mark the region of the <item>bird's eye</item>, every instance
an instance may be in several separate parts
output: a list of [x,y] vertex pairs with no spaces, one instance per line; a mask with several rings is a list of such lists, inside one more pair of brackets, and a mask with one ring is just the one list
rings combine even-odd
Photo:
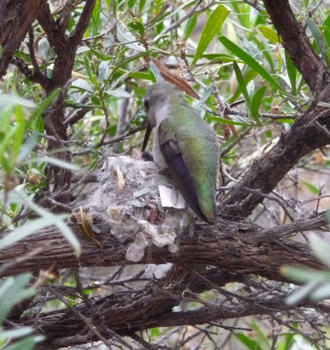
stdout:
[[144,107],[147,112],[149,108],[149,104],[148,100],[145,99],[144,102]]

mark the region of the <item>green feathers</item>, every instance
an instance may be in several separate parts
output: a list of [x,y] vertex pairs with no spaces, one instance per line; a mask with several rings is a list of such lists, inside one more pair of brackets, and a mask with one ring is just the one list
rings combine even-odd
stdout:
[[199,115],[197,111],[184,101],[183,94],[172,85],[166,82],[162,82],[152,86],[145,96],[145,103],[148,114],[148,120],[151,127],[155,127],[155,134],[153,148],[154,161],[161,169],[168,168],[173,180],[188,204],[200,218],[207,222],[215,221],[216,217],[216,205],[215,200],[217,175],[219,156],[219,149],[215,132]]

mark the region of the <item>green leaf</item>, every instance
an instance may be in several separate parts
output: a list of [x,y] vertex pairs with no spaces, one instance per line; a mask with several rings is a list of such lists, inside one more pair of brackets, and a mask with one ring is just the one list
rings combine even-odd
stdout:
[[12,127],[11,131],[6,134],[0,145],[0,165],[8,175],[9,174],[11,173],[15,164],[14,162],[8,163],[8,160],[6,156],[6,150],[9,149],[10,143],[14,140],[16,132],[19,127],[17,124]]
[[96,50],[92,48],[89,50],[97,57],[101,60],[104,61],[109,61],[114,59],[115,57],[111,55],[107,55],[100,51]]
[[15,111],[16,121],[17,125],[18,125],[13,141],[10,154],[11,152],[12,161],[16,163],[22,144],[24,140],[25,132],[25,119],[23,110],[21,106],[17,106]]
[[146,1],[147,0],[140,0],[139,7],[139,12],[141,13],[143,11]]
[[294,334],[290,333],[292,334],[285,334],[284,337],[284,342],[279,344],[278,349],[279,350],[290,350],[293,344],[294,340]]
[[[13,112],[15,107],[13,106],[15,105],[9,105],[0,110],[0,136],[9,132],[11,128],[11,121]],[[2,138],[3,137],[0,137],[0,142]]]
[[251,112],[253,119],[259,122],[259,112],[262,100],[263,97],[266,91],[266,86],[262,86],[256,91],[252,98],[251,105]]
[[241,59],[246,64],[257,72],[266,80],[277,90],[279,90],[284,93],[287,94],[287,93],[284,88],[282,88],[276,80],[251,56],[240,48],[238,46],[228,39],[226,37],[222,36],[220,40],[225,47],[231,52]]
[[129,8],[131,8],[132,9],[135,4],[136,4],[137,0],[128,0],[128,4]]
[[33,296],[37,292],[32,289],[26,289],[27,285],[30,280],[31,276],[28,274],[24,274],[14,277],[9,277],[4,280],[0,285],[0,321],[4,320],[13,306],[18,302],[26,298]]
[[105,90],[104,92],[111,96],[113,96],[117,98],[117,99],[122,98],[130,98],[132,97],[131,94],[124,90],[119,89],[113,90],[107,89],[109,90]]
[[31,350],[35,349],[35,345],[39,342],[43,341],[46,338],[43,336],[33,336],[25,338],[24,339],[18,342],[11,344],[2,350]]
[[35,108],[36,106],[37,105],[33,102],[27,99],[22,98],[18,96],[11,94],[1,94],[0,97],[0,108],[1,110],[4,106],[7,107],[10,105],[19,105],[25,107],[31,108]]
[[[244,80],[245,82],[245,86],[247,86],[251,80],[252,81],[258,74],[255,70],[251,69],[249,69],[249,70],[245,72]],[[235,102],[239,97],[241,95],[241,91],[239,85],[238,87],[233,95],[229,100],[228,102],[231,103]]]
[[30,116],[28,120],[26,122],[26,129],[28,129],[34,121],[36,119],[40,116],[41,116],[44,111],[48,108],[58,95],[61,90],[60,88],[56,88],[43,100],[33,112]]
[[155,82],[154,76],[152,75],[150,71],[146,72],[133,72],[129,73],[129,76],[133,78],[138,79],[148,80],[154,82]]
[[69,227],[64,221],[67,215],[55,215],[39,206],[30,199],[24,192],[20,192],[14,189],[8,193],[8,200],[13,202],[20,203],[24,204],[32,210],[36,212],[41,218],[33,221],[27,222],[25,225],[21,226],[4,237],[0,241],[0,249],[3,249],[3,245],[7,246],[16,242],[17,242],[17,236],[21,239],[34,232],[41,229],[41,228],[54,225],[57,226],[63,235],[69,242],[77,255],[79,256],[81,252],[80,244],[78,240],[72,231]]
[[195,55],[193,59],[192,64],[193,65],[197,62],[199,58],[201,58],[204,52],[216,34],[218,34],[226,18],[230,12],[224,5],[219,5],[212,13],[207,22],[205,26],[198,44]]
[[186,23],[184,30],[183,36],[186,41],[189,38],[193,31],[197,23],[197,14],[194,14],[194,15],[190,17]]
[[319,188],[307,181],[303,181],[303,182],[311,193],[315,195],[319,195],[320,191]]
[[250,112],[251,102],[250,97],[247,90],[245,83],[244,78],[238,65],[236,62],[233,62],[233,65],[236,76],[240,89],[240,90],[245,98],[247,108]]
[[80,167],[79,166],[72,163],[67,162],[54,157],[47,156],[43,156],[41,157],[35,158],[34,157],[33,162],[40,163],[50,163],[62,168],[65,169],[73,171],[80,171]]
[[271,348],[271,344],[269,336],[269,334],[260,324],[254,317],[252,317],[250,325],[253,330],[255,333],[254,337],[253,337],[257,342],[259,346],[263,349],[269,349]]
[[330,46],[330,29],[327,27],[326,26],[323,30],[323,34],[328,46]]
[[313,269],[302,268],[293,266],[285,266],[281,268],[281,273],[286,277],[296,282],[301,283],[306,283],[310,281],[311,280],[317,281],[319,284],[324,278],[324,272],[315,270]]
[[297,86],[296,84],[297,70],[286,49],[285,51],[285,55],[287,72],[290,80],[291,86],[292,91],[293,95],[297,95]]
[[309,17],[305,20],[307,25],[311,31],[313,36],[322,56],[322,57],[326,64],[329,69],[330,69],[330,60],[329,58],[330,50],[326,41],[322,33],[313,20]]
[[98,68],[98,77],[101,82],[104,82],[104,80],[108,79],[110,74],[109,63],[110,62],[105,61],[101,61]]
[[258,30],[262,33],[264,37],[270,41],[275,44],[279,43],[279,37],[277,33],[272,29],[265,25],[259,25],[258,28]]
[[145,34],[145,29],[142,23],[141,23],[137,21],[133,21],[135,22],[131,22],[128,26],[128,28],[130,28],[136,32],[140,34],[141,37],[142,35],[142,38]]
[[[97,85],[98,84],[97,79],[95,75],[92,70],[89,58],[88,58],[86,54],[84,57],[84,65],[88,76],[91,82],[95,85]],[[85,81],[82,79],[77,79],[80,80]],[[76,83],[77,81],[73,82]]]
[[117,37],[120,43],[121,43],[127,47],[136,51],[142,52],[146,50],[145,49],[142,44],[139,43],[135,37],[120,20],[117,23]]
[[269,45],[267,41],[266,43],[265,40],[259,40],[258,37],[254,35],[254,36],[251,37],[252,41],[256,44],[261,54],[265,57],[271,68],[271,71],[269,72],[274,72],[278,69],[276,68],[275,67],[275,59],[274,61],[275,56],[272,51],[272,49]]
[[163,80],[162,76],[159,70],[155,64],[151,61],[149,63],[150,70],[154,76],[157,82],[159,82]]
[[30,334],[33,332],[33,328],[31,327],[22,327],[20,328],[2,332],[0,334],[0,341],[3,340],[11,338],[14,339],[20,338]]
[[199,108],[202,104],[206,102],[212,93],[214,89],[214,88],[213,84],[212,84],[208,86],[200,97],[200,98],[196,104],[194,104],[194,108]]
[[325,241],[315,234],[311,234],[309,237],[310,243],[310,245],[316,256],[319,260],[330,268],[330,245],[325,243]]
[[252,24],[252,21],[250,20],[251,6],[247,4],[242,4],[239,10],[239,6],[237,6],[239,15],[238,16],[239,20],[241,23],[243,27],[250,29]]
[[315,281],[311,281],[303,287],[296,292],[292,294],[286,299],[286,303],[289,305],[296,305],[303,299],[309,296],[317,287],[319,283],[320,282]]
[[225,124],[233,125],[246,126],[254,126],[254,124],[248,123],[238,122],[233,120],[229,120],[227,119],[214,116],[211,116],[207,119],[218,122]]
[[91,25],[93,33],[93,36],[97,35],[98,33],[99,28],[100,24],[100,19],[101,11],[100,0],[96,0],[93,11],[91,21]]
[[244,334],[242,333],[234,333],[234,336],[245,345],[247,349],[256,350],[262,350],[262,349],[259,345],[257,341],[251,339]]
[[92,86],[84,79],[77,79],[72,83],[72,87],[75,87],[84,90],[88,92],[94,93],[94,90]]
[[316,289],[315,292],[312,293],[311,298],[314,300],[321,300],[328,299],[330,295],[330,275],[328,280],[328,282],[321,286]]
[[[223,62],[230,62],[237,61],[237,59],[232,56],[224,54],[203,54],[202,57],[208,59],[208,60],[216,62],[216,61]],[[189,57],[190,57],[190,55],[186,55]],[[243,62],[238,62],[241,63]]]
[[39,134],[35,131],[31,133],[20,149],[20,152],[18,157],[17,160],[19,163],[24,161],[30,155],[37,144],[39,139],[38,135]]

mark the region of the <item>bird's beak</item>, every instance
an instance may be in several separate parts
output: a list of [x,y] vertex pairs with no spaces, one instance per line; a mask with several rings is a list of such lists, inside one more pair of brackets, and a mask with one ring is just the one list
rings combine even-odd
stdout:
[[151,134],[152,128],[149,122],[148,121],[147,126],[145,136],[142,148],[142,152],[144,152],[146,148],[150,134]]

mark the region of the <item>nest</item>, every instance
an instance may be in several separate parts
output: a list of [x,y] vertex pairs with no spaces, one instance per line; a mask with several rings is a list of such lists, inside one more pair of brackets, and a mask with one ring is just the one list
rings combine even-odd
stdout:
[[89,205],[91,214],[99,216],[111,226],[111,234],[115,235],[119,240],[134,239],[127,249],[126,256],[128,260],[136,262],[141,260],[147,247],[153,245],[160,247],[167,246],[169,250],[174,253],[177,249],[175,241],[189,223],[190,216],[186,207],[185,202],[180,193],[169,181],[166,177],[159,174],[157,166],[153,162],[134,159],[125,156],[109,157],[104,164],[102,169],[98,176],[99,186],[95,193],[91,196]]

